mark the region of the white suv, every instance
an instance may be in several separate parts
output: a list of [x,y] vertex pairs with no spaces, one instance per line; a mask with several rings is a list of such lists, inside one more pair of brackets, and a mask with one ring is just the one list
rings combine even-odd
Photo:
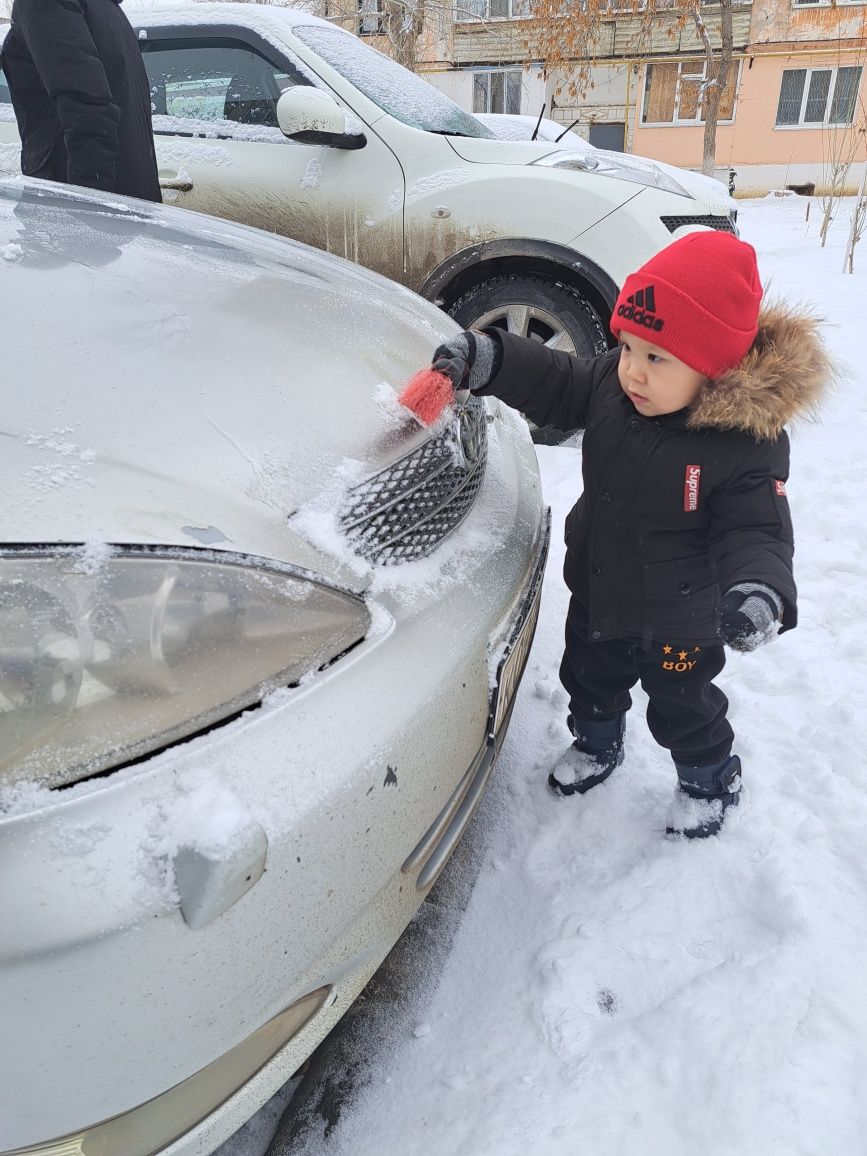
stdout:
[[[124,8],[138,34],[152,88],[156,144],[164,201],[280,233],[360,263],[407,286],[444,307],[462,325],[496,324],[574,352],[593,353],[607,348],[610,311],[624,276],[687,228],[735,228],[724,208],[687,192],[672,175],[629,160],[594,167],[585,154],[545,141],[504,141],[428,83],[337,26],[298,11],[264,5],[142,2]],[[0,143],[16,141],[12,107],[0,105]],[[15,151],[0,144],[0,163],[8,168]]]

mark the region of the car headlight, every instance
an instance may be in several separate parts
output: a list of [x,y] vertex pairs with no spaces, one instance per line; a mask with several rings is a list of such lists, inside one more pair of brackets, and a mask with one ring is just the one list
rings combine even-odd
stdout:
[[366,636],[371,619],[363,600],[290,566],[231,553],[174,549],[116,548],[99,554],[74,548],[0,549],[0,785],[24,779],[51,786],[62,786],[153,752],[232,716],[259,701],[269,690],[297,683],[304,674],[317,670]]
[[599,150],[585,152],[558,151],[532,163],[539,166],[576,170],[657,188],[693,199],[691,194],[671,176],[647,159]]

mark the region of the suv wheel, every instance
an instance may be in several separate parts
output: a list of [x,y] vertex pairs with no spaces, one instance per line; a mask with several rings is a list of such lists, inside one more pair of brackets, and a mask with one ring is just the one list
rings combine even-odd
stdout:
[[[597,312],[576,288],[542,276],[509,274],[492,278],[479,284],[454,301],[447,311],[464,329],[494,326],[540,342],[551,348],[582,356],[594,356],[607,351],[606,328]],[[540,428],[528,422],[536,443],[559,444],[569,433],[548,427]]]

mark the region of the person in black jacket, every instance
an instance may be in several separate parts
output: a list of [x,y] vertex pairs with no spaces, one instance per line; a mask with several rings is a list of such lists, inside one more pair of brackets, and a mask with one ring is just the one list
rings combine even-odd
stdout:
[[734,734],[726,716],[727,697],[711,682],[725,664],[723,644],[747,652],[796,625],[796,590],[792,574],[793,534],[786,496],[790,449],[784,425],[815,404],[833,369],[812,319],[777,306],[760,311],[762,292],[754,249],[729,233],[706,231],[679,238],[625,280],[610,322],[620,347],[594,358],[577,358],[495,328],[460,334],[434,353],[433,365],[461,388],[497,396],[541,426],[585,430],[582,447],[584,492],[566,519],[565,579],[571,593],[560,678],[570,697],[569,726],[575,740],[548,777],[551,788],[564,795],[583,793],[606,779],[623,759],[624,721],[632,687],[639,679],[649,698],[648,723],[655,740],[672,753],[679,781],[667,831],[691,838],[715,834],[739,797],[741,761],[731,751]]
[[155,201],[161,200],[152,130],[149,84],[135,33],[115,0],[14,0],[10,29],[3,45],[2,59],[21,138],[21,168],[25,175],[80,185]]

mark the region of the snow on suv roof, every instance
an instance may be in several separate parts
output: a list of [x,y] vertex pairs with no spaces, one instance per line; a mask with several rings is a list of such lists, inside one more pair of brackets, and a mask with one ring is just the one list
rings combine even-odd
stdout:
[[122,7],[133,26],[145,23],[150,26],[177,24],[241,24],[256,31],[281,29],[289,30],[304,23],[332,27],[337,26],[299,8],[291,8],[275,5],[251,5],[247,3],[215,3],[193,0],[129,0]]

